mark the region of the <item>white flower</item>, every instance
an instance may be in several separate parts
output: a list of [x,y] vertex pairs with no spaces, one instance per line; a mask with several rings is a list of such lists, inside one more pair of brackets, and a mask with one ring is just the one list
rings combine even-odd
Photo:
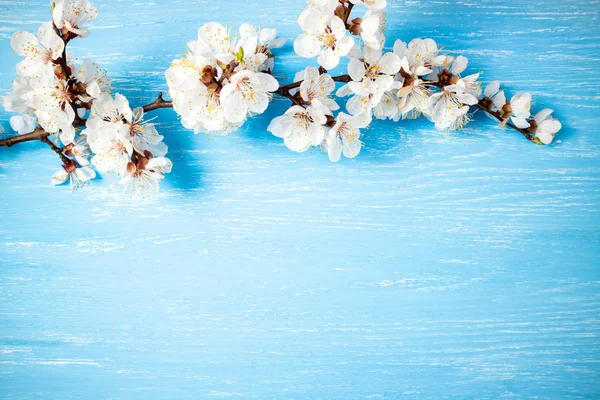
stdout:
[[466,70],[468,64],[468,60],[466,57],[462,56],[458,56],[453,62],[450,69],[450,72],[455,75],[459,75]]
[[380,28],[383,24],[385,20],[384,14],[379,11],[369,9],[362,18],[360,24],[360,36],[364,44],[369,48],[376,50],[381,50],[385,42],[385,37],[380,30]]
[[124,121],[133,121],[133,114],[128,101],[124,96],[118,93],[113,97],[108,93],[102,93],[100,97],[93,102],[89,119],[87,123],[87,128],[94,128],[98,126],[112,126],[109,124],[114,124],[124,132],[126,132]]
[[350,0],[350,2],[356,5],[361,5],[369,8],[370,9],[376,10],[380,10],[384,9],[387,5],[387,1],[385,0]]
[[222,89],[220,93],[221,103],[224,107],[225,117],[228,121],[235,123],[241,122],[245,120],[249,111],[258,114],[263,113],[268,106],[270,96],[269,92],[275,92],[279,87],[278,81],[269,74],[244,70],[233,75],[228,83]]
[[91,113],[86,128],[82,134],[87,136],[87,141],[92,151],[96,155],[91,159],[92,163],[99,171],[115,173],[121,175],[125,173],[127,164],[130,160],[134,150],[131,139],[129,122],[133,121],[133,114],[125,97],[117,93],[114,99],[108,94],[104,94],[93,102]]
[[388,118],[393,119],[397,115],[399,107],[398,105],[400,100],[394,92],[397,92],[398,86],[389,91],[385,91],[382,96],[380,101],[372,109],[372,113],[375,118],[380,119],[386,119]]
[[77,167],[75,163],[71,162],[53,175],[51,182],[52,185],[59,185],[64,183],[69,179],[71,187],[74,191],[75,190],[87,184],[89,180],[93,179],[96,175],[95,171],[91,168],[87,166]]
[[484,92],[484,96],[492,101],[490,106],[490,110],[494,112],[498,111],[503,108],[506,103],[506,98],[504,92],[504,90],[500,90],[500,81],[493,81],[487,86]]
[[415,75],[419,77],[427,75],[433,72],[433,67],[445,65],[448,61],[448,57],[439,54],[439,50],[436,42],[431,39],[413,39],[408,45],[404,42],[400,40],[396,40],[394,44],[394,52],[401,60],[401,67],[404,72],[409,75]]
[[146,154],[146,152],[150,152],[153,156],[165,156],[168,150],[167,146],[163,141],[164,137],[158,133],[154,124],[147,121],[143,121],[144,115],[143,107],[138,107],[132,111],[132,119],[124,121],[127,129],[128,129],[130,137],[134,150],[141,154]]
[[7,112],[11,112],[27,114],[34,111],[27,104],[25,95],[33,89],[30,83],[31,79],[19,77],[13,81],[13,90],[2,98],[2,103],[4,108]]
[[65,81],[53,77],[52,80],[46,83],[42,86],[37,87],[25,94],[26,104],[34,110],[40,125],[46,132],[53,133],[59,133],[60,140],[65,144],[70,143],[74,138],[75,132],[72,124],[75,118],[75,113],[71,104],[74,99],[69,87]]
[[527,120],[531,115],[530,110],[532,97],[530,93],[519,93],[514,95],[510,101],[510,107],[512,111],[511,118],[513,124],[519,128],[524,129],[528,128],[530,125]]
[[148,160],[146,157],[140,157],[137,163],[129,162],[127,165],[127,173],[119,183],[125,186],[125,191],[130,197],[139,196],[143,196],[149,193],[157,192],[159,189],[159,182],[164,178],[164,174],[171,172],[172,162],[168,159],[164,157],[155,157]]
[[98,13],[96,9],[89,0],[52,0],[53,10],[52,16],[54,24],[62,33],[64,35],[70,32],[71,35],[78,36],[83,38],[89,35],[89,31],[87,28],[83,28],[83,25],[95,19]]
[[274,56],[271,50],[281,48],[285,44],[286,40],[285,38],[277,38],[277,29],[265,29],[260,30],[259,37],[259,44],[256,52],[264,54],[267,58],[259,67],[257,71],[264,71],[269,72],[273,71],[274,67]]
[[215,22],[209,22],[198,29],[198,40],[190,42],[187,45],[194,54],[204,57],[210,65],[214,65],[217,60],[224,64],[228,64],[237,59],[240,65],[236,70],[247,69],[254,71],[258,71],[259,67],[269,58],[263,51],[258,51],[258,42],[259,38],[256,30],[252,25],[246,24],[242,24],[239,29],[236,37],[233,37],[227,28],[220,24]]
[[282,47],[286,42],[286,38],[277,38],[277,29],[270,29],[264,28],[260,30],[259,39],[259,45],[265,47],[269,49],[277,49]]
[[536,125],[535,132],[535,136],[540,139],[542,143],[547,145],[552,143],[556,134],[562,127],[561,123],[556,119],[552,117],[553,110],[549,109],[544,109],[538,113],[534,116],[534,120]]
[[99,97],[102,92],[106,92],[111,86],[111,81],[106,74],[106,71],[102,70],[98,64],[89,60],[84,60],[83,65],[75,70],[75,74],[74,75],[78,82],[80,82],[85,90],[85,94],[80,94],[79,97],[82,102],[88,102]]
[[[158,134],[154,124],[143,121],[144,110],[140,107],[132,111],[126,98],[117,93],[114,98],[107,93],[103,93],[99,98],[94,101],[86,129],[83,133],[87,135],[89,144],[95,154],[106,153],[108,147],[117,154],[119,161],[112,165],[106,165],[110,161],[100,157],[94,162],[95,157],[91,160],[95,164],[100,163],[98,169],[104,172],[115,172],[119,174],[123,172],[123,161],[135,151],[143,155],[148,152],[154,156],[164,156],[167,152],[167,146],[162,142],[163,136]],[[104,146],[101,151],[97,150],[99,146]]]
[[377,92],[382,92],[388,90],[392,87],[394,80],[393,76],[398,73],[400,66],[400,58],[395,54],[390,52],[385,54],[380,50],[375,50],[368,47],[364,53],[364,59],[351,58],[348,65],[348,73],[354,82],[350,83],[356,85],[365,78],[375,83],[374,90]]
[[379,104],[385,92],[388,88],[383,88],[375,82],[367,78],[364,78],[359,82],[352,81],[337,90],[336,95],[342,97],[352,95],[352,97],[347,101],[346,106],[347,111],[351,114],[354,115],[365,112],[371,112],[373,108]]
[[277,137],[283,138],[285,144],[290,150],[298,152],[304,152],[311,146],[317,146],[321,144],[325,136],[325,130],[324,125],[327,120],[324,107],[318,105],[305,108],[296,105],[289,108],[284,115],[274,118],[268,127],[267,130]]
[[20,135],[32,132],[36,128],[37,122],[36,118],[30,115],[19,115],[10,117],[10,127]]
[[240,127],[244,121],[236,123],[229,122],[225,117],[225,111],[221,103],[220,93],[216,90],[217,85],[210,89],[201,81],[204,71],[216,71],[217,75],[215,75],[213,80],[220,80],[219,74],[223,72],[209,64],[210,60],[199,56],[189,56],[180,60],[174,60],[173,64],[166,72],[167,81],[171,98],[172,97],[174,110],[180,115],[183,126],[198,133],[204,130],[210,132],[226,133],[234,131]]
[[313,9],[308,8],[300,15],[299,24],[305,32],[296,39],[294,43],[294,49],[296,53],[302,57],[311,58],[318,55],[318,61],[321,66],[328,70],[335,68],[340,63],[340,57],[347,55],[354,44],[354,39],[346,35],[346,28],[344,23],[339,17],[334,16],[328,24],[325,18]]
[[308,104],[312,104],[313,100],[317,100],[328,109],[327,115],[339,108],[339,105],[330,96],[335,89],[335,83],[329,74],[320,74],[317,68],[311,67],[307,67],[306,69],[297,73],[295,77],[295,82],[302,81],[299,88],[301,98]]
[[335,162],[339,161],[342,153],[346,158],[353,158],[358,155],[362,146],[360,139],[360,129],[368,126],[371,122],[371,117],[368,113],[364,113],[354,116],[350,116],[340,111],[336,119],[336,123],[329,132],[327,139],[327,143],[328,153],[330,161]]
[[48,22],[41,25],[38,31],[38,38],[26,31],[22,31],[14,33],[11,39],[11,45],[15,53],[26,58],[17,65],[17,73],[21,76],[26,77],[34,75],[44,75],[53,76],[56,62],[62,55],[64,47],[64,42],[55,32],[52,22]]
[[475,82],[479,74],[475,74],[459,80],[456,84],[445,86],[441,92],[433,94],[429,99],[425,107],[424,111],[427,115],[435,124],[436,129],[444,130],[461,128],[471,120],[468,115],[469,105],[477,105],[480,90]]
[[69,157],[74,157],[79,165],[84,166],[89,166],[90,164],[89,159],[91,155],[91,151],[85,135],[83,135],[78,137],[71,143],[64,147],[64,154]]
[[416,113],[423,112],[427,104],[431,91],[426,83],[417,77],[410,77],[408,78],[400,78],[403,86],[397,91],[396,95],[399,100],[397,104],[398,110],[398,114],[394,117],[397,121],[400,117],[405,118],[412,116],[415,116]]
[[126,170],[127,164],[130,160],[133,152],[133,147],[130,140],[124,133],[106,126],[89,131],[86,130],[81,133],[86,134],[90,148],[95,155],[91,159],[92,164],[101,172],[115,173],[120,176],[124,174]]

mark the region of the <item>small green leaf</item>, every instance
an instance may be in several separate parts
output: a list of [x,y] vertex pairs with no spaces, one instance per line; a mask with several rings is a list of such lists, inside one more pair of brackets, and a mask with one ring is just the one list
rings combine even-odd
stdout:
[[240,62],[242,62],[244,58],[244,51],[242,47],[240,47],[238,51],[235,55],[235,58]]
[[535,143],[539,145],[543,145],[543,144],[539,138],[537,137],[535,137],[531,140]]

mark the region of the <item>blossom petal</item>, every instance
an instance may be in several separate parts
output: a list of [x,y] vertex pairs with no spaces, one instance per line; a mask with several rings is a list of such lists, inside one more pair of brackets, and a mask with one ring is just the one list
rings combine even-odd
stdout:
[[37,38],[32,34],[26,31],[20,31],[13,34],[11,38],[11,45],[15,53],[20,56],[35,57],[39,52],[39,42]]
[[454,61],[451,68],[451,72],[456,75],[460,75],[466,69],[468,64],[468,60],[466,57],[462,56],[458,56]]
[[343,145],[341,139],[338,134],[338,129],[335,127],[330,130],[327,140],[328,150],[328,157],[331,162],[337,162],[340,160],[342,152],[342,147]]
[[69,177],[69,174],[62,168],[54,174],[51,180],[51,185],[60,185],[66,182]]
[[491,98],[493,96],[500,91],[500,81],[494,81],[487,85],[484,93],[485,97]]
[[38,34],[39,40],[42,45],[47,49],[51,51],[53,59],[56,59],[62,56],[62,53],[64,49],[64,43],[62,39],[57,35],[54,29],[52,22],[46,22],[39,27]]
[[226,28],[222,25],[218,23],[214,22],[210,22],[199,28],[198,33],[198,40],[204,43],[216,52],[225,51],[229,46],[229,36]]
[[334,50],[328,48],[319,54],[318,61],[321,66],[327,70],[333,69],[338,65],[340,61],[340,57],[335,54]]
[[377,64],[380,68],[380,73],[393,75],[399,72],[401,63],[400,58],[396,54],[392,53],[386,53],[378,60]]
[[524,118],[520,117],[516,117],[514,115],[511,119],[514,125],[519,128],[521,129],[525,129],[530,127],[530,123]]
[[315,36],[308,34],[301,34],[294,42],[294,49],[297,54],[302,57],[309,58],[315,57],[319,54],[321,47],[319,40]]
[[274,92],[278,90],[279,84],[277,80],[271,74],[263,73],[255,73],[254,76],[258,81],[260,86],[260,90],[267,92]]
[[353,81],[361,81],[366,73],[366,69],[364,64],[365,63],[360,60],[356,58],[351,58],[348,64],[348,72]]

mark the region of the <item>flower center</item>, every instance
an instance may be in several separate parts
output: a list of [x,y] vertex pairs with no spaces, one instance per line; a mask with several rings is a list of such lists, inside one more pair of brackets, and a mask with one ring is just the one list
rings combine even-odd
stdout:
[[323,46],[329,48],[334,49],[336,44],[336,38],[329,27],[327,27],[325,32],[321,35],[319,36],[319,40],[322,42]]
[[310,125],[313,121],[312,117],[307,113],[298,113],[294,115],[294,117],[298,126],[299,126],[306,130]]

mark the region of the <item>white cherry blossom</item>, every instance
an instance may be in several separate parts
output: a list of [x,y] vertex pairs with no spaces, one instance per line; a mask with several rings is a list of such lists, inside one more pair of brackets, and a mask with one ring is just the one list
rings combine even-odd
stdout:
[[401,60],[401,68],[406,74],[421,77],[429,74],[433,72],[433,68],[446,65],[448,61],[448,57],[439,54],[439,50],[435,41],[431,39],[413,39],[408,45],[404,42],[400,40],[395,41],[393,51]]
[[71,143],[65,146],[65,155],[69,157],[74,157],[78,164],[82,166],[89,166],[90,164],[91,150],[87,141],[87,137],[84,135],[80,135]]
[[335,16],[327,23],[325,18],[317,12],[309,7],[301,16],[299,20],[299,24],[305,32],[296,39],[294,43],[294,49],[296,53],[302,57],[309,58],[318,56],[318,61],[321,66],[327,70],[335,68],[340,63],[340,57],[347,55],[354,44],[354,40],[351,36],[346,36],[346,28],[344,23],[339,17]]
[[[236,123],[229,122],[225,117],[225,111],[221,103],[220,93],[213,89],[209,89],[201,80],[203,70],[215,68],[218,73],[223,73],[211,65],[210,60],[199,56],[189,56],[179,60],[175,60],[172,65],[166,72],[167,82],[169,86],[169,92],[173,100],[173,106],[175,110],[181,117],[182,124],[188,129],[192,129],[196,133],[205,131],[209,132],[224,133],[235,131],[244,121]],[[220,75],[216,75],[215,79],[220,79]]]
[[101,172],[105,172],[114,173],[120,176],[124,174],[126,170],[127,164],[130,160],[133,152],[133,147],[131,142],[128,137],[124,132],[114,129],[109,126],[100,126],[93,130],[85,129],[82,133],[86,135],[90,148],[95,155],[91,159],[92,164]]
[[484,92],[485,97],[492,100],[492,102],[490,106],[490,110],[495,112],[500,110],[506,103],[506,98],[503,90],[500,89],[500,81],[493,81],[487,86]]
[[547,145],[552,143],[556,134],[562,127],[561,123],[556,119],[552,117],[553,110],[549,109],[544,109],[538,113],[534,116],[535,126],[535,135],[542,143]]
[[148,194],[158,192],[160,181],[164,179],[164,175],[171,172],[172,167],[172,163],[168,158],[162,157],[154,157],[149,160],[141,156],[137,163],[129,162],[126,168],[127,172],[120,182],[125,188],[125,193],[132,197],[143,197]]
[[351,58],[348,65],[348,73],[354,82],[350,83],[355,85],[364,79],[369,80],[374,83],[373,90],[376,92],[382,92],[388,90],[392,87],[394,81],[394,77],[399,71],[401,63],[399,57],[395,54],[390,52],[383,54],[381,50],[367,48],[364,53],[364,59]]
[[87,166],[77,167],[73,162],[55,173],[52,178],[51,183],[53,185],[60,185],[64,183],[69,180],[71,188],[74,190],[76,190],[84,186],[92,179],[96,178],[96,173],[91,167]]
[[456,84],[445,86],[442,91],[434,94],[429,98],[424,111],[426,114],[435,124],[436,129],[441,130],[451,130],[461,128],[470,121],[468,114],[469,106],[477,104],[480,90],[478,94],[475,84],[478,74],[476,74],[459,80]]
[[53,10],[52,14],[54,25],[65,34],[67,33],[84,38],[89,35],[89,29],[82,27],[87,23],[94,20],[98,14],[97,9],[93,6],[89,0],[52,0]]
[[424,111],[431,92],[429,86],[421,79],[417,77],[408,77],[406,78],[400,77],[402,86],[397,90],[396,95],[398,98],[397,108],[398,106],[398,113],[395,117],[395,121],[401,118],[408,118]]
[[382,49],[385,41],[385,37],[380,30],[384,20],[384,14],[379,11],[376,11],[369,9],[362,18],[356,18],[352,20],[349,29],[352,34],[356,35],[360,35],[361,38],[366,47],[377,50]]
[[330,161],[335,162],[339,161],[342,153],[346,158],[353,158],[357,156],[361,150],[362,144],[360,140],[360,129],[367,127],[371,122],[371,116],[367,113],[363,113],[353,116],[340,112],[337,117],[335,125],[330,130],[327,137],[327,144],[328,154]]
[[236,123],[243,121],[249,112],[260,114],[264,112],[268,106],[271,94],[269,93],[276,91],[279,87],[277,80],[270,75],[265,73],[256,73],[248,70],[244,70],[233,75],[228,84],[223,87],[220,94],[221,102],[224,108],[226,119],[231,122]]
[[238,34],[234,37],[230,32],[230,30],[221,24],[214,22],[209,22],[201,27],[198,31],[198,40],[189,42],[188,46],[193,53],[208,59],[208,63],[213,64],[217,61],[227,64],[237,59],[240,63],[240,67],[236,70],[247,68],[257,72],[259,68],[269,57],[262,51],[257,51],[258,47],[259,36],[256,28],[249,24],[243,24],[239,27]]
[[328,111],[326,114],[331,114],[331,112],[339,109],[339,105],[330,97],[335,88],[335,83],[329,74],[320,74],[318,69],[313,67],[307,67],[306,69],[297,73],[295,77],[295,82],[302,81],[299,88],[299,92],[302,99],[308,104],[312,104],[313,100],[318,100],[322,105],[326,107]]
[[325,129],[324,125],[327,120],[324,107],[320,105],[304,107],[294,105],[287,110],[284,115],[278,117],[272,120],[267,130],[277,137],[284,139],[284,143],[290,150],[298,152],[303,152],[312,146],[316,146],[320,145],[325,137]]
[[265,28],[260,31],[259,36],[259,40],[258,47],[256,51],[258,53],[262,53],[267,57],[265,61],[259,66],[258,71],[264,71],[269,72],[273,71],[274,67],[274,56],[272,50],[280,48],[285,44],[286,40],[285,38],[277,38],[277,29],[272,29]]
[[11,39],[11,45],[15,53],[26,58],[17,65],[17,72],[20,76],[27,77],[34,75],[43,75],[54,76],[54,68],[57,63],[57,59],[61,58],[64,48],[64,42],[55,32],[52,22],[48,22],[41,25],[38,31],[38,37],[26,31],[22,31],[14,33]]
[[385,91],[391,89],[393,83],[393,79],[388,86],[383,87],[374,81],[366,78],[363,78],[360,82],[352,81],[342,87],[336,92],[337,96],[343,97],[348,96],[353,96],[346,102],[346,109],[350,114],[355,115],[365,112],[371,112],[373,108],[377,106],[383,98]]
[[82,66],[74,69],[75,73],[74,75],[77,80],[83,87],[85,93],[79,95],[79,98],[84,102],[88,102],[101,96],[101,92],[107,92],[111,85],[111,81],[106,74],[106,72],[96,63],[90,60],[84,60]]
[[528,128],[530,125],[528,121],[527,121],[531,114],[530,110],[532,97],[530,93],[519,93],[514,95],[510,101],[511,115],[511,120],[513,124],[519,128],[524,129]]
[[40,125],[46,132],[53,133],[58,133],[61,140],[64,144],[68,144],[74,139],[75,131],[72,124],[75,118],[75,112],[71,104],[74,99],[65,80],[53,78],[41,85],[26,93],[24,97],[27,105],[33,109]]

